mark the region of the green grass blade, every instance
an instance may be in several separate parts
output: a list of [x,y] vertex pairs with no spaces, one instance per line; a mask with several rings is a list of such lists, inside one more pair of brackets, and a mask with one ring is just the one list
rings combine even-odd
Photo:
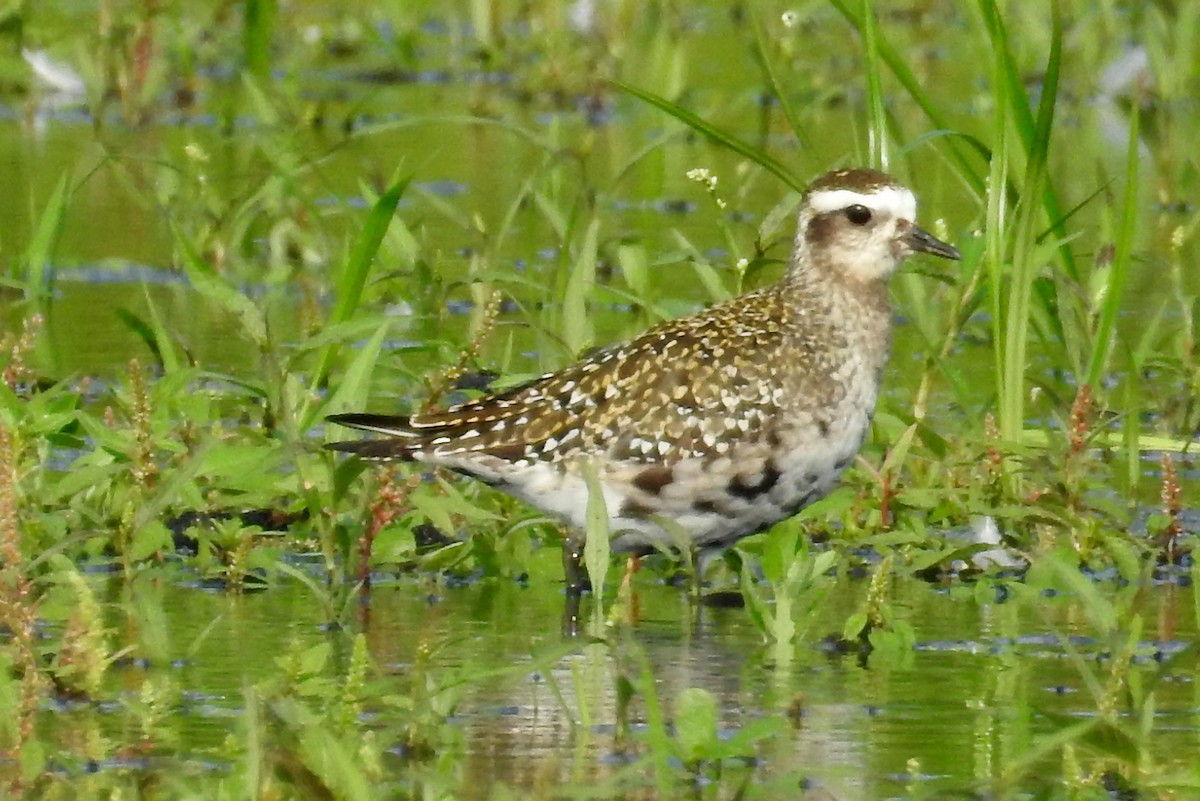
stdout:
[[165,374],[170,374],[179,369],[181,365],[172,342],[171,337],[152,297],[148,286],[143,281],[142,288],[147,305],[150,328],[153,334],[155,343],[155,350],[160,361]]
[[[1140,433],[1132,446],[1144,453],[1168,451],[1178,454],[1187,454],[1195,451],[1195,442],[1187,435],[1148,434]],[[1061,446],[1061,442],[1051,433],[1041,428],[1032,428],[1023,430],[1016,441],[1021,447],[1044,449]],[[1130,441],[1124,431],[1096,431],[1089,440],[1098,447],[1117,448],[1125,447]],[[1126,411],[1123,416],[1128,416]]]
[[151,353],[164,374],[172,373],[179,369],[180,363],[169,334],[159,314],[146,284],[143,282],[142,287],[143,295],[146,301],[148,321],[142,318],[125,308],[116,308],[114,313],[143,343]]
[[[1105,182],[1071,208],[1066,211],[1062,217],[1054,221],[1036,237],[1035,242],[1040,244],[1061,229],[1072,218],[1093,201],[1105,193],[1111,182]],[[1066,236],[1067,241],[1076,238],[1079,234]]]
[[888,126],[886,108],[884,103],[876,22],[872,7],[872,0],[862,0],[863,40],[864,47],[868,129],[868,154],[871,165],[886,171],[888,169],[889,157],[887,147]]
[[595,278],[598,255],[598,238],[600,223],[599,218],[593,218],[587,227],[582,244],[569,274],[563,296],[562,315],[562,338],[568,350],[574,357],[592,344],[594,333],[586,302],[595,293]]
[[27,295],[43,295],[50,292],[51,268],[54,252],[62,232],[67,209],[70,203],[71,193],[67,175],[65,173],[59,180],[38,221],[37,228],[26,252],[25,267],[23,278]]
[[1139,184],[1139,167],[1140,117],[1137,104],[1133,104],[1130,114],[1130,124],[1126,159],[1125,180],[1126,184],[1122,200],[1122,208],[1113,262],[1109,271],[1107,288],[1105,293],[1092,349],[1085,374],[1087,383],[1096,387],[1109,359],[1117,317],[1132,263],[1132,253],[1137,221],[1137,204]]
[[[1010,300],[1007,320],[1006,385],[1020,389],[1013,396],[1018,399],[1010,422],[1014,425],[1023,425],[1024,384],[1034,283],[1037,278],[1035,243],[1036,209],[1032,201],[1041,194],[1047,183],[1047,164],[1050,135],[1053,125],[1062,55],[1061,24],[1056,13],[1045,74],[1044,85],[1032,134],[1026,143],[1027,161],[1013,248],[1013,270],[1010,279]],[[1011,58],[1005,46],[999,50],[1001,67],[1006,71],[1006,96],[1012,101],[1026,96],[1019,74],[1012,69]],[[1020,134],[1024,129],[1024,114],[1014,112],[1012,117]]]
[[803,147],[807,148],[808,142],[807,137],[803,135],[798,115],[784,90],[775,70],[774,65],[767,52],[767,42],[762,25],[757,13],[752,8],[747,12],[753,30],[755,41],[755,56],[769,89],[778,102],[793,134]]
[[270,40],[276,13],[276,0],[244,0],[243,18],[244,22],[243,36],[244,56],[247,71],[258,80],[264,82],[270,78],[271,60]]
[[758,164],[797,191],[804,191],[806,185],[798,176],[781,163],[761,150],[746,143],[734,136],[715,127],[684,108],[658,95],[615,79],[611,83],[626,92],[661,110],[712,141]]
[[[1008,96],[1013,121],[1028,159],[1034,158],[1034,149],[1039,146],[1038,122],[1033,116],[1021,72],[1013,57],[1002,13],[994,0],[979,0],[981,15],[992,42],[994,51],[1000,58],[1011,89]],[[1041,202],[1051,226],[1051,233],[1061,240],[1066,238],[1065,219],[1058,196],[1051,182],[1045,181],[1040,190]],[[1051,5],[1052,27],[1051,53],[1047,65],[1061,64],[1062,23],[1059,4],[1056,0]],[[1066,244],[1057,250],[1064,268],[1072,280],[1079,281],[1079,273],[1073,253]],[[1054,74],[1047,73],[1043,82],[1043,101],[1047,94],[1057,95],[1058,72],[1056,65]]]
[[331,412],[337,412],[365,408],[371,375],[393,321],[385,320],[377,329],[367,343],[353,358],[330,398],[327,409]]
[[[386,233],[401,197],[411,181],[411,177],[406,177],[393,185],[377,199],[336,283],[337,300],[327,324],[338,324],[348,321],[358,308],[372,264]],[[340,342],[331,342],[323,350],[310,379],[310,386],[317,387],[324,381],[340,348]]]
[[[954,128],[940,111],[930,95],[926,92],[905,61],[883,37],[876,35],[875,48],[879,56],[905,91],[924,113],[934,128],[949,131]],[[962,143],[970,144],[977,155],[982,157],[985,163],[992,154],[987,151],[980,152],[977,140],[946,136],[948,154],[962,177],[978,194],[983,195],[986,188],[984,173],[970,157],[969,152],[962,147]],[[850,8],[852,0],[829,0],[830,4],[865,38],[865,23],[862,17]]]
[[1130,503],[1137,498],[1142,472],[1142,467],[1139,443],[1142,436],[1141,432],[1143,403],[1140,382],[1127,379],[1124,385],[1124,396],[1122,405],[1125,415],[1121,431],[1124,449],[1124,472],[1118,476],[1123,479],[1125,494]]
[[[1006,320],[1008,300],[1003,290],[1006,278],[1007,233],[1009,210],[1005,188],[1009,179],[1009,105],[997,97],[994,106],[995,114],[993,124],[996,134],[994,146],[995,157],[990,162],[984,235],[985,243],[984,258],[987,264],[992,332],[998,424],[1005,439],[1009,440],[1022,428],[1019,418],[1013,421],[1011,409],[1020,405],[1022,399],[1013,395],[1022,391],[1021,387],[1013,388],[1006,383],[1005,373],[1006,355],[1008,348]],[[1002,90],[1002,84],[997,84],[997,96]]]
[[159,368],[163,368],[163,358],[150,326],[139,316],[122,307],[117,307],[113,313],[134,335],[138,337],[151,353],[154,358],[156,364]]
[[1027,150],[1035,135],[1035,122],[1029,107],[1029,98],[1025,91],[1021,73],[1014,61],[1009,44],[1007,32],[1001,11],[993,0],[978,0],[981,16],[992,43],[992,48],[1000,68],[1001,74],[1008,88],[1007,99],[1013,121],[1022,143]]
[[402,195],[411,181],[411,177],[405,177],[383,193],[374,204],[356,244],[337,282],[338,299],[329,322],[336,323],[347,321],[356,311],[374,259],[383,240]]
[[583,475],[588,492],[586,511],[586,538],[584,546],[584,561],[595,602],[594,613],[597,621],[602,620],[603,610],[604,587],[610,559],[610,543],[609,518],[602,486],[596,466],[586,462],[583,466]]
[[[997,88],[997,130],[1002,133],[1014,128],[1027,156],[1020,201],[1011,231],[1012,263],[1004,298],[1000,301],[1003,273],[999,268],[1000,254],[994,252],[992,257],[998,261],[992,275],[996,325],[1002,332],[998,339],[999,426],[1002,440],[1015,442],[1023,431],[1026,392],[1025,377],[1034,292],[1041,257],[1035,249],[1037,210],[1033,199],[1044,195],[1050,137],[1053,126],[1062,53],[1061,26],[1057,13],[1045,73],[1045,84],[1036,119],[1027,119],[1028,110],[1017,112],[1018,99],[1026,97],[1019,73],[1014,70],[1000,20],[994,20],[997,31],[994,50],[994,78]],[[989,217],[997,237],[1003,236],[1003,221]],[[1000,155],[1007,153],[1007,139],[1002,135],[996,151]],[[996,10],[989,0],[980,0],[985,12]],[[1029,120],[1032,124],[1032,133],[1025,135]],[[994,247],[1001,246],[998,238],[992,242]],[[994,182],[1003,177],[993,173]],[[1004,185],[993,182],[993,188]]]

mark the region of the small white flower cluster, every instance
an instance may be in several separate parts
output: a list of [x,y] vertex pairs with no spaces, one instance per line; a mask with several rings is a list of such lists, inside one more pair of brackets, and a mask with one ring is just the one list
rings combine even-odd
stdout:
[[710,170],[706,168],[699,167],[691,169],[686,173],[686,177],[690,180],[706,185],[710,192],[715,191],[718,181],[717,176],[712,174]]
[[698,167],[689,170],[686,174],[687,178],[703,185],[708,193],[713,197],[719,209],[726,209],[726,202],[721,198],[716,195],[716,189],[719,178],[706,168]]

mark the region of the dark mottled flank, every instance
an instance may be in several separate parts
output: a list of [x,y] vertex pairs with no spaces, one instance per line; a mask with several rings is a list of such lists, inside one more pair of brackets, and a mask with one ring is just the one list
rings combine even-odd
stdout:
[[915,227],[912,195],[881,172],[860,169],[835,171],[815,180],[800,207],[797,244],[785,276],[776,283],[680,319],[663,322],[631,340],[601,349],[573,364],[508,391],[440,411],[406,417],[360,414],[333,416],[331,421],[385,435],[383,439],[329,445],[375,459],[418,459],[482,478],[581,527],[587,500],[581,465],[594,464],[606,489],[615,544],[635,549],[672,540],[652,519],[669,515],[690,526],[697,543],[723,545],[793,513],[826,492],[854,457],[872,414],[888,349],[890,318],[885,281],[900,261],[915,250],[955,258],[955,250]]
[[736,475],[727,487],[728,494],[747,500],[753,500],[767,493],[774,487],[781,477],[779,470],[772,464],[767,464],[759,475],[751,481],[742,475]]
[[643,469],[633,479],[632,483],[636,488],[652,495],[658,495],[664,487],[670,484],[674,477],[672,468],[664,465],[657,465]]

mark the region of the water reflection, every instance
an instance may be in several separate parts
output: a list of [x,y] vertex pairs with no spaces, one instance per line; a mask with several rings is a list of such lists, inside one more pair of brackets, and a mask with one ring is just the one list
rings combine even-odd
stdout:
[[[486,798],[494,781],[526,787],[585,782],[629,782],[631,770],[649,785],[652,771],[644,761],[647,706],[641,694],[623,708],[618,687],[622,676],[637,685],[647,667],[668,722],[676,699],[685,688],[702,687],[717,696],[724,737],[763,716],[786,719],[785,731],[761,745],[753,781],[795,788],[815,782],[841,799],[872,799],[895,794],[910,785],[962,786],[997,774],[1004,759],[1022,751],[1032,733],[1055,730],[1040,710],[1087,716],[1097,708],[1074,655],[1103,659],[1095,640],[1085,637],[1062,638],[1080,626],[1072,602],[981,604],[911,581],[898,594],[921,637],[915,652],[875,656],[862,668],[854,657],[833,656],[809,638],[789,665],[771,665],[770,650],[743,610],[689,610],[684,591],[658,586],[644,587],[640,597],[647,614],[632,631],[604,643],[586,644],[546,666],[543,655],[562,647],[555,624],[559,590],[497,583],[445,592],[433,606],[422,593],[398,586],[376,597],[370,619],[374,657],[402,674],[419,642],[441,642],[438,659],[447,667],[470,670],[510,664],[514,671],[475,683],[455,714],[469,753],[465,798]],[[813,630],[816,635],[838,631],[847,611],[861,599],[862,586],[849,582],[831,597]],[[1160,713],[1194,720],[1197,709],[1189,693],[1163,689],[1159,697]],[[1165,749],[1200,746],[1195,725],[1161,737]],[[978,640],[961,640],[963,632],[977,633]]]
[[[1088,610],[1072,598],[1014,590],[1004,603],[982,602],[971,585],[943,588],[901,579],[893,589],[897,615],[916,629],[916,648],[875,651],[864,663],[819,645],[863,602],[864,582],[839,581],[816,613],[802,643],[781,663],[742,609],[690,609],[685,590],[652,584],[639,587],[643,618],[630,628],[608,631],[606,642],[559,635],[562,589],[558,582],[478,581],[451,587],[431,577],[408,577],[374,590],[359,619],[375,666],[363,709],[365,725],[376,729],[389,754],[389,781],[432,782],[437,792],[469,799],[489,799],[497,782],[549,798],[592,789],[598,797],[654,797],[658,769],[680,779],[682,766],[653,759],[656,719],[673,738],[676,704],[686,689],[703,688],[716,699],[719,736],[727,740],[763,720],[773,724],[772,734],[747,752],[753,759],[725,763],[721,780],[731,793],[744,781],[772,797],[796,797],[801,788],[816,788],[843,801],[874,799],[969,787],[993,779],[1028,753],[1032,743],[1075,722],[1098,721],[1112,668],[1111,643],[1088,622]],[[96,705],[76,701],[43,710],[48,722],[73,728],[134,724],[148,683],[170,700],[171,739],[193,768],[221,773],[231,770],[229,742],[245,731],[247,690],[279,687],[281,661],[314,645],[332,646],[325,674],[341,681],[357,627],[330,628],[312,590],[289,581],[247,596],[205,591],[169,581],[125,583],[112,579],[108,605],[138,658],[120,662],[109,696]],[[1169,586],[1142,588],[1138,611],[1147,626],[1129,669],[1129,685],[1154,690],[1153,708],[1119,707],[1121,722],[1152,715],[1146,758],[1168,766],[1200,750],[1200,714],[1191,655],[1197,633],[1191,594]],[[402,733],[416,726],[435,734],[435,750],[423,756],[407,751]]]

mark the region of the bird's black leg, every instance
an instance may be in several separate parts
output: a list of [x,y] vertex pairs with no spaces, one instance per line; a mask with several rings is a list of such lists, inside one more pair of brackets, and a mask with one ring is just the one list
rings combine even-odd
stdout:
[[567,595],[578,597],[585,591],[587,579],[585,569],[583,565],[583,540],[569,534],[564,540],[563,551],[563,564]]
[[564,636],[575,637],[578,633],[580,597],[587,587],[586,573],[583,564],[583,538],[568,534],[563,541],[563,563],[566,586],[562,629]]
[[694,608],[699,608],[703,593],[703,575],[708,563],[703,550],[691,543],[689,549],[688,559],[691,576],[690,575],[689,599]]
[[573,638],[577,637],[579,633],[580,607],[580,596],[568,594],[564,600],[564,605],[561,630],[564,638]]

